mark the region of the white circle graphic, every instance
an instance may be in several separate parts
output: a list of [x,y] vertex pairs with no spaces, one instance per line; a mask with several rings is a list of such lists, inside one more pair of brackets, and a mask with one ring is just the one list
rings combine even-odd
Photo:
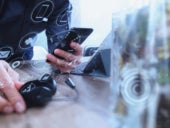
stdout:
[[35,43],[37,39],[37,33],[36,32],[33,32],[29,33],[23,36],[20,41],[19,44],[19,45],[21,49],[25,49],[33,47],[33,46]]
[[68,17],[69,19],[69,13],[71,13],[71,11],[70,7],[66,7],[68,8],[63,9],[59,14],[56,20],[56,24],[60,26],[65,25],[67,25],[69,21]]
[[5,60],[9,58],[9,56],[10,58],[12,54],[13,56],[13,48],[11,47],[6,46],[8,47],[0,47],[0,59],[4,59]]
[[139,69],[135,68],[131,69],[127,69],[127,70],[123,72],[122,77],[123,75],[120,88],[120,92],[125,102],[132,105],[133,104],[137,105],[138,104],[143,104],[149,99],[151,91],[151,85],[149,81],[149,78],[146,72],[144,71],[140,71]]
[[24,62],[22,58],[17,58],[13,59],[10,63],[10,65],[13,69],[20,68],[24,65]]
[[39,22],[46,21],[44,22],[48,21],[48,18],[53,11],[54,9],[54,3],[53,2],[49,0],[44,0],[46,1],[43,1],[37,4],[33,10],[31,14],[31,20],[34,22]]

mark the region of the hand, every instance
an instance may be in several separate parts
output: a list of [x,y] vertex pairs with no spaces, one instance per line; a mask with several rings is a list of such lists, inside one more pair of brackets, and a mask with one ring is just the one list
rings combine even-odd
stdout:
[[[60,49],[55,49],[54,54],[56,55],[55,57],[54,55],[50,54],[47,54],[47,60],[49,60],[51,64],[59,69],[60,69],[60,71],[69,73],[71,70],[75,69],[78,64],[80,64],[81,60],[80,62],[82,55],[82,47],[80,46],[81,45],[75,42],[72,42],[70,45],[70,47],[74,49],[75,51],[75,53],[74,54],[70,53],[67,52]],[[57,56],[61,57],[62,58],[57,58],[56,56]],[[63,58],[65,59],[60,59]]]
[[20,83],[19,81],[19,77],[18,73],[17,73],[10,67],[8,63],[2,60],[0,60],[0,70],[1,74],[0,81],[0,112],[8,114],[14,112],[21,113],[25,111],[26,106],[24,101],[22,97],[19,93],[18,90],[22,85],[21,81]]

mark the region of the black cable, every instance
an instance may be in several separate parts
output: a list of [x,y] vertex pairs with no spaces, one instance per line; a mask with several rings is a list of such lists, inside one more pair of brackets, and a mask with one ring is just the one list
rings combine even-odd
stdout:
[[77,89],[76,90],[76,85],[75,84],[69,76],[71,74],[67,73],[63,73],[59,71],[54,71],[53,74],[53,76],[60,75],[64,75],[65,76],[64,80],[65,79],[64,81],[67,86],[74,91],[74,95],[72,96],[53,96],[52,101],[73,101],[77,99],[79,97],[79,93]]

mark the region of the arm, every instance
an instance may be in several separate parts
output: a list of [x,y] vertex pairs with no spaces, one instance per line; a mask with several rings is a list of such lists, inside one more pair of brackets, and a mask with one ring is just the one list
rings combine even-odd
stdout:
[[[82,50],[81,46],[77,43],[76,42],[72,42],[70,48],[71,46],[74,50],[75,48],[75,53],[73,54],[66,52],[60,49],[55,49],[57,46],[59,42],[58,43],[57,38],[63,36],[65,31],[69,30],[70,26],[71,18],[71,13],[72,7],[70,3],[66,0],[64,1],[58,3],[60,3],[59,7],[57,7],[53,14],[49,17],[48,23],[46,28],[46,32],[48,44],[48,49],[49,53],[53,53],[54,51],[54,55],[50,54],[47,55],[47,58],[52,65],[64,72],[69,72],[75,68],[78,63],[79,65],[82,54]],[[57,56],[62,57],[60,58],[56,57]],[[61,58],[64,58],[65,59],[61,59]],[[54,56],[55,54],[56,56]]]

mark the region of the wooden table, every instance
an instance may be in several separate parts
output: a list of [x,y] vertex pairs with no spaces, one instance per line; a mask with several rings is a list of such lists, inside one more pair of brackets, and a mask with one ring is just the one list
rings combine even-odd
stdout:
[[[110,85],[110,78],[93,77],[87,76],[69,75],[69,76],[73,81],[76,85],[79,95],[76,100],[64,101],[66,100],[58,101],[52,101],[46,106],[42,108],[34,108],[28,109],[25,113],[21,114],[14,113],[9,115],[0,115],[0,128],[111,128],[110,124],[111,120],[112,112],[111,107],[112,105]],[[44,61],[28,61],[26,62],[19,62],[11,64],[20,75],[21,81],[25,82],[30,80],[39,79],[46,73],[52,73],[54,78],[57,82],[57,92],[53,98],[58,98],[62,96],[74,96],[75,92],[70,88],[64,82],[68,75],[59,74],[54,73],[54,69],[48,64]],[[170,99],[168,95],[167,100],[163,94],[163,96],[160,100],[160,102],[157,114],[158,118],[156,122],[158,127],[156,128],[168,128],[165,126],[169,126],[170,108]],[[169,85],[165,89],[166,93],[161,93],[164,94],[169,95],[169,91]],[[165,110],[167,111],[165,114]]]
[[[25,113],[21,114],[16,114],[16,113],[8,115],[0,115],[0,128],[109,128],[110,114],[110,102],[109,98],[110,92],[110,78],[100,78],[96,77],[82,76],[71,75],[69,76],[76,85],[77,91],[78,89],[79,95],[76,100],[64,101],[52,101],[43,108],[34,108],[28,109]],[[29,80],[38,79],[45,73],[50,73],[52,68],[46,63],[42,61],[29,61],[20,63],[19,68],[14,69],[21,75],[21,80],[25,82]],[[64,82],[64,79],[68,76],[64,75],[54,75],[54,79],[55,78],[58,84],[58,89],[56,94],[54,97],[73,95],[75,93],[69,88],[68,88]],[[15,66],[19,66],[16,63]]]

